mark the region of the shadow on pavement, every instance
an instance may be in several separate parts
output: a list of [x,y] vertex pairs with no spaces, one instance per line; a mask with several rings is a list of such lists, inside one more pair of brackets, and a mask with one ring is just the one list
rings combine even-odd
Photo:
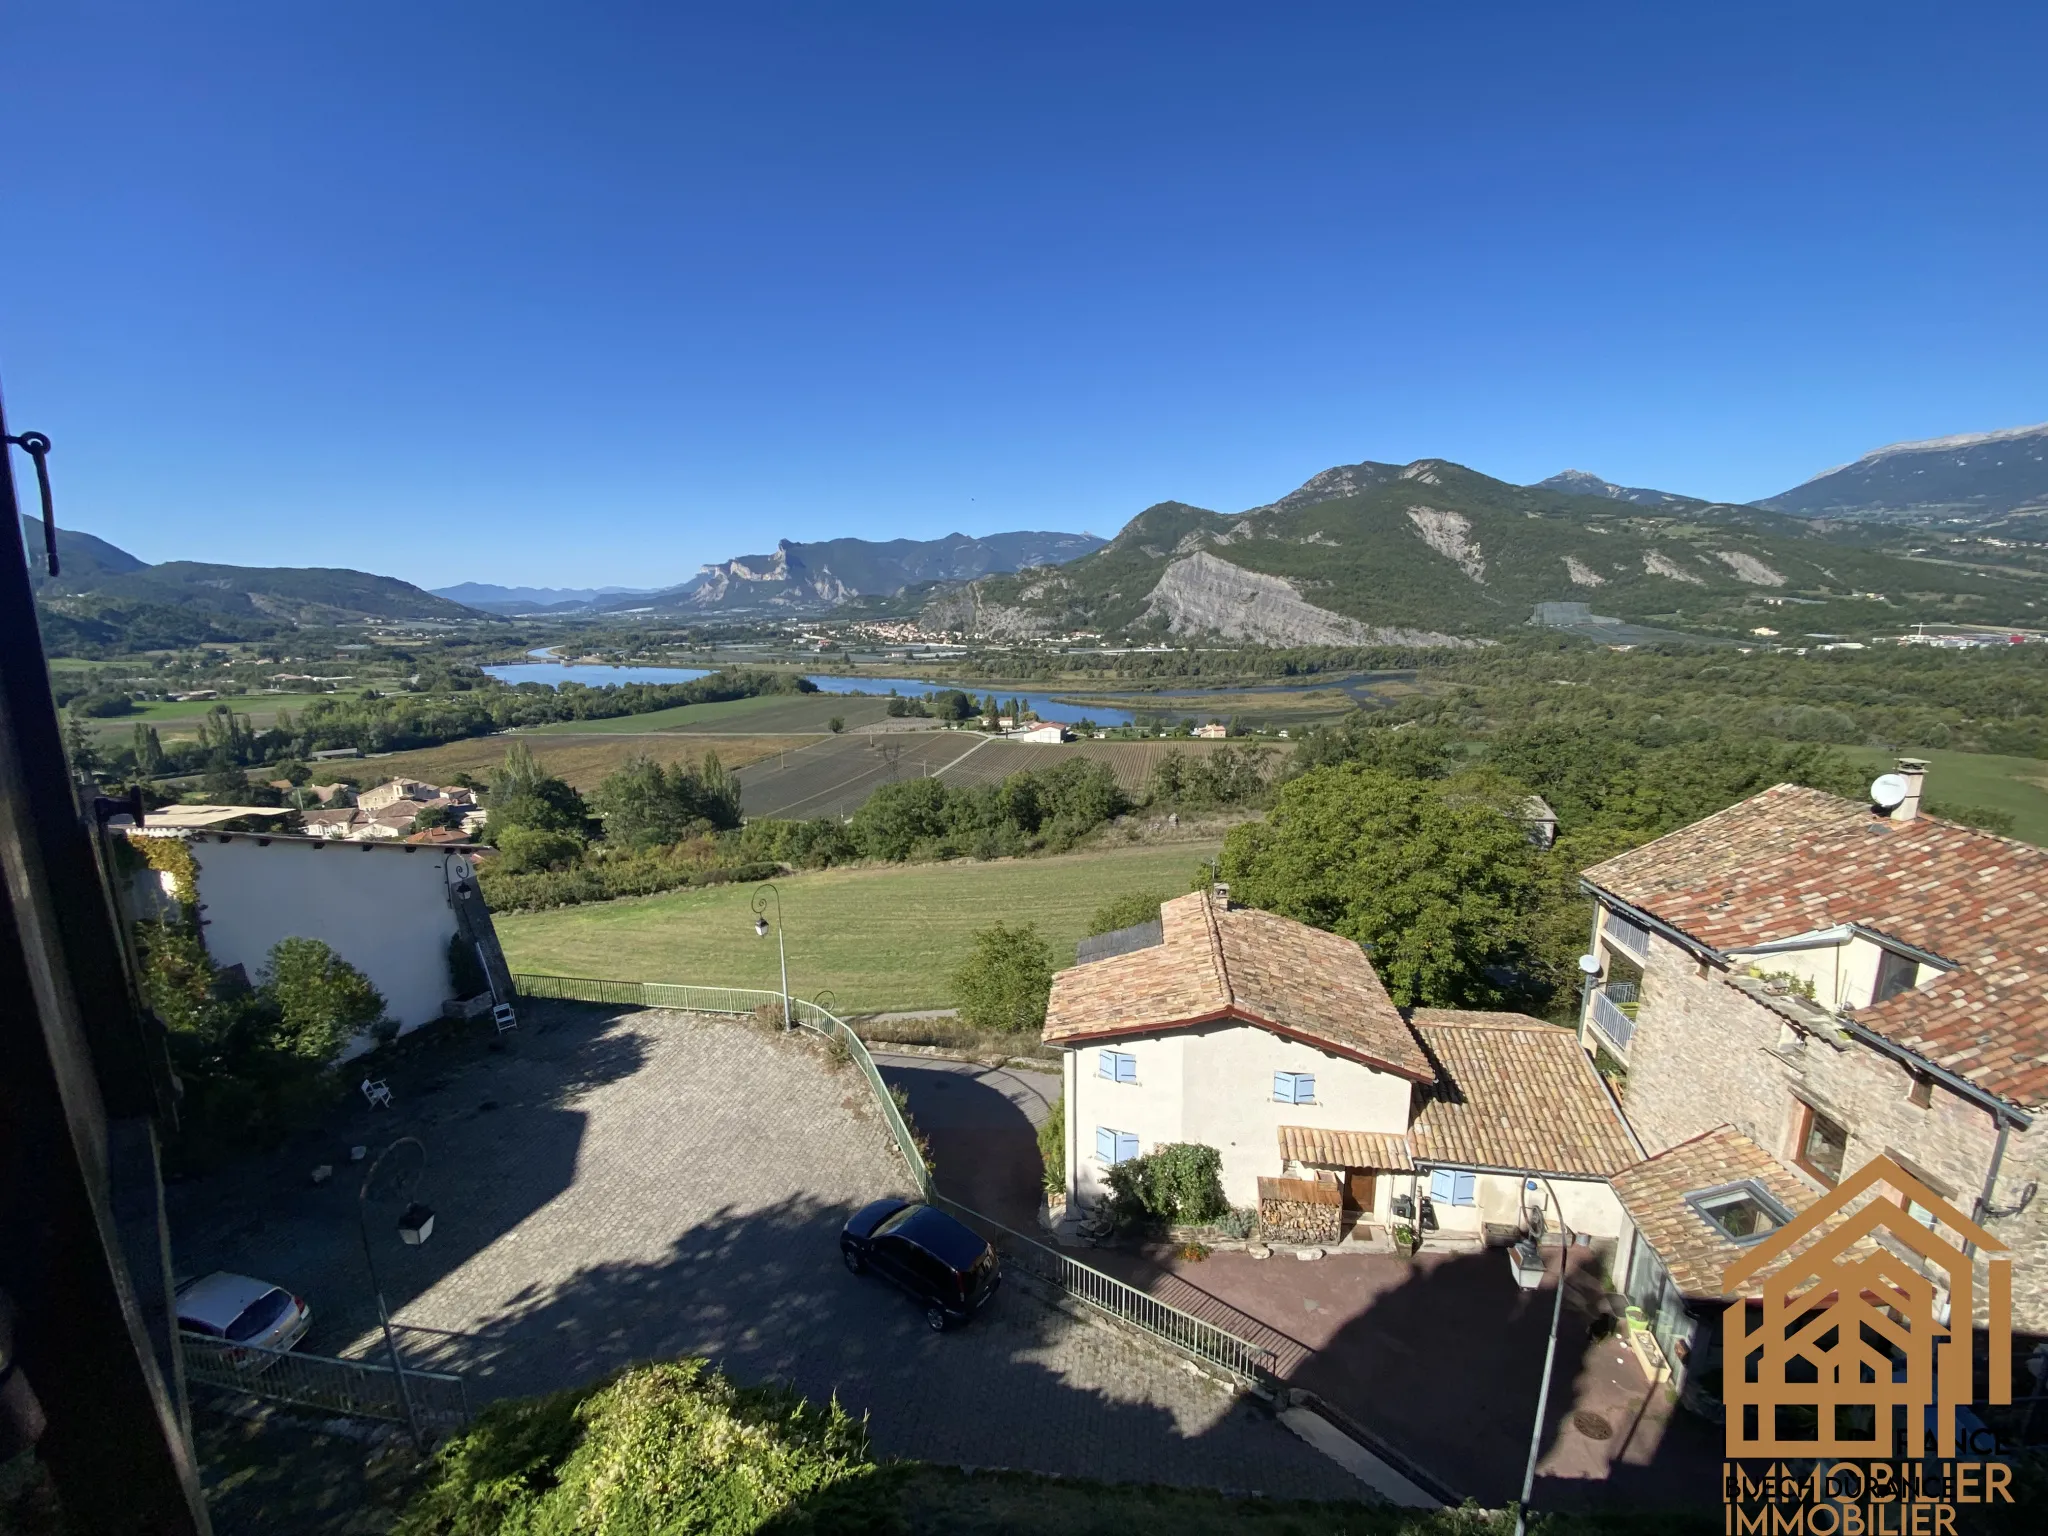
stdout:
[[960,1063],[916,1065],[900,1056],[878,1063],[887,1083],[906,1092],[912,1119],[929,1140],[935,1180],[943,1194],[1018,1230],[1033,1232],[1042,1192],[1041,1165],[1033,1119],[999,1083],[1018,1083],[1019,1074],[980,1070]]

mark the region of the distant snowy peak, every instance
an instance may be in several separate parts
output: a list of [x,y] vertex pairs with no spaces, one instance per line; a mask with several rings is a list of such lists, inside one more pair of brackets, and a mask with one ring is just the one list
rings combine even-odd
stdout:
[[1991,522],[2014,513],[2048,509],[2048,424],[1892,444],[1817,476],[1758,505],[1794,515],[1865,520]]
[[1554,491],[1566,494],[1597,497],[1639,505],[1652,506],[1675,504],[1689,499],[1653,489],[1617,485],[1591,473],[1574,469],[1568,469],[1528,487],[1532,489]]

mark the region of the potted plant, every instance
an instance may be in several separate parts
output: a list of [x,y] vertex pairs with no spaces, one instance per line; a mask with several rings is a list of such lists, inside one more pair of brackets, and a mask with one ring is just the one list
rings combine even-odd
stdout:
[[1413,1227],[1405,1223],[1397,1223],[1391,1226],[1391,1235],[1396,1253],[1404,1257],[1411,1257],[1416,1250],[1416,1235]]

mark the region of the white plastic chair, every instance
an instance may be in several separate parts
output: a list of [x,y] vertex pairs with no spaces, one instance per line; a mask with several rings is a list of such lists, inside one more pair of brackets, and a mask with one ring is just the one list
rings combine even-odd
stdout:
[[391,1092],[385,1080],[372,1080],[366,1077],[361,1084],[361,1090],[372,1108],[382,1107],[391,1108],[392,1098]]

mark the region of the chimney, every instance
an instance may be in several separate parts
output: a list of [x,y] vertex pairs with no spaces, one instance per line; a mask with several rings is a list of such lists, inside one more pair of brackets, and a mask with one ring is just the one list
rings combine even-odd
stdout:
[[1903,757],[1898,760],[1897,771],[1905,779],[1907,786],[1905,797],[1891,813],[1889,819],[1894,822],[1909,822],[1918,818],[1928,765],[1925,760]]
[[1226,911],[1230,910],[1230,885],[1226,882],[1217,881],[1213,884],[1211,889],[1212,901],[1215,906]]

